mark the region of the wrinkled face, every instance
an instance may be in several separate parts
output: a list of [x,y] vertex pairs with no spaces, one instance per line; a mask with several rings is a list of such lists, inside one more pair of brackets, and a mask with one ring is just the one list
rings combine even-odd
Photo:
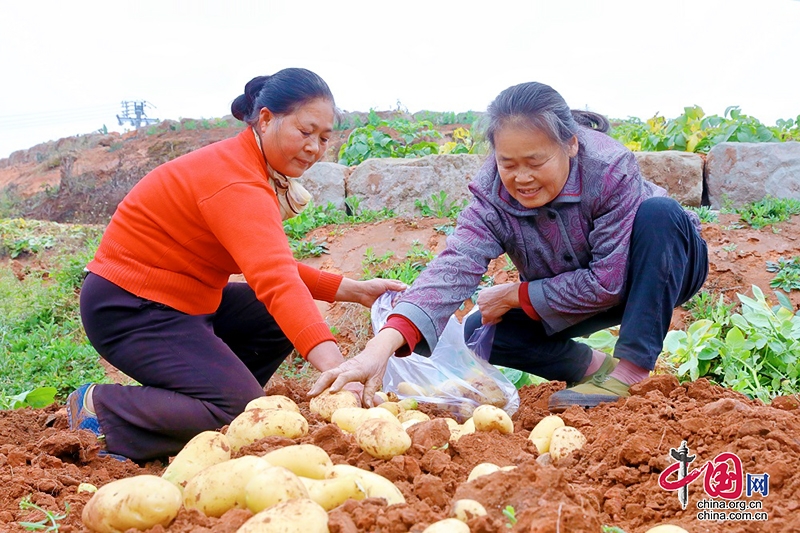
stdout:
[[297,108],[293,113],[283,116],[276,116],[266,108],[261,109],[257,126],[266,158],[272,168],[289,177],[298,177],[324,156],[333,130],[334,116],[334,107],[329,100],[320,98],[308,102]]
[[574,135],[568,143],[567,148],[551,139],[545,132],[526,124],[511,123],[503,126],[496,131],[494,138],[495,155],[501,180],[510,195],[526,208],[538,208],[550,202],[559,195],[567,180],[570,166],[569,160],[578,153],[578,139]]

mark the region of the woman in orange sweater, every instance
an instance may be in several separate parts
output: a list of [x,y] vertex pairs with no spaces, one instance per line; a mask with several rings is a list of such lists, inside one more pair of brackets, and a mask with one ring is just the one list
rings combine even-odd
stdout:
[[[143,386],[86,384],[71,394],[67,403],[71,429],[90,429],[105,441],[106,452],[140,461],[175,454],[193,435],[228,424],[253,399],[264,394],[263,386],[294,347],[320,372],[337,366],[344,359],[313,300],[357,302],[369,307],[386,289],[402,290],[403,284],[389,280],[354,281],[300,264],[293,257],[281,222],[302,211],[310,197],[295,179],[325,154],[333,127],[335,103],[327,84],[311,71],[293,68],[252,79],[231,106],[233,115],[250,126],[237,136],[208,146],[164,164],[145,176],[121,202],[104,234],[81,291],[81,314],[88,338],[102,357]],[[228,283],[230,274],[243,273],[248,283]]]

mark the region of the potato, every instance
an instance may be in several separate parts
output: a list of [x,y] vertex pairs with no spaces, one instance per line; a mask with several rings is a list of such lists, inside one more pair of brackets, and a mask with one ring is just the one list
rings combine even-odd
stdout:
[[493,378],[489,376],[481,376],[467,382],[475,390],[468,390],[465,396],[479,404],[488,404],[500,408],[504,407],[507,402],[507,399],[502,390]]
[[556,415],[548,415],[538,422],[529,435],[529,439],[536,447],[539,454],[541,454],[549,452],[552,434],[554,430],[565,425],[562,419]]
[[318,415],[326,421],[330,421],[333,413],[338,409],[344,407],[361,407],[360,402],[353,393],[345,390],[334,393],[326,390],[319,395],[311,399],[309,404],[309,408],[311,412]]
[[575,450],[581,449],[586,442],[586,437],[576,428],[566,426],[557,428],[552,433],[549,451],[554,463],[565,457]]
[[308,497],[320,505],[327,511],[339,506],[349,499],[360,500],[366,498],[366,490],[357,475],[351,475],[321,480],[305,478],[300,478],[308,492]]
[[476,431],[474,422],[473,418],[469,418],[461,425],[460,425],[457,431],[457,436],[456,440],[462,436],[473,433]]
[[258,513],[248,520],[235,533],[329,533],[328,524],[328,514],[321,506],[309,499],[294,499],[276,505]]
[[490,474],[501,470],[500,467],[492,463],[481,463],[472,468],[468,476],[467,480],[468,482],[473,480],[484,475]]
[[182,491],[189,479],[206,467],[229,460],[231,456],[231,447],[225,435],[215,431],[204,431],[192,438],[175,457],[163,473],[161,477],[177,486]]
[[398,402],[384,402],[376,407],[382,408],[388,411],[396,417],[401,413],[402,409]]
[[454,518],[450,518],[441,520],[430,525],[425,529],[424,528],[423,533],[470,533],[469,527],[461,520]]
[[391,413],[385,409],[376,407],[367,409],[359,407],[344,407],[336,410],[331,417],[331,422],[335,424],[341,429],[349,433],[355,433],[357,429],[365,420],[373,418],[382,418],[392,422],[399,423],[399,420]]
[[669,524],[662,524],[646,530],[646,533],[688,533],[688,531],[678,526]]
[[458,398],[465,398],[470,391],[467,385],[460,380],[454,379],[449,379],[444,381],[437,386],[433,392],[433,395],[439,397],[446,397],[450,396]]
[[400,410],[414,410],[418,409],[418,401],[413,398],[405,398],[397,402],[402,409]]
[[243,509],[247,507],[246,500],[246,487],[253,476],[274,467],[259,457],[253,456],[244,456],[211,466],[201,471],[190,479],[183,490],[183,505],[188,509],[196,509],[209,517],[218,517],[233,508]]
[[359,446],[366,452],[372,456],[381,459],[390,459],[395,456],[402,454],[411,447],[411,438],[398,422],[394,423],[378,418],[365,420],[358,428],[355,435]]
[[166,527],[175,519],[181,506],[181,493],[176,485],[160,477],[152,475],[140,475],[110,482],[97,490],[83,509],[81,517],[84,525],[92,531],[99,533],[116,533],[123,532],[131,528],[146,530],[159,525]]
[[401,423],[397,417],[387,410],[383,408],[379,407],[375,407],[367,409],[367,419],[378,418],[391,422],[397,425]]
[[245,505],[252,513],[257,513],[276,504],[293,499],[304,498],[309,498],[308,490],[299,477],[286,468],[279,466],[273,466],[254,475],[245,486]]
[[453,517],[463,522],[467,522],[471,519],[477,516],[483,516],[487,514],[487,512],[481,504],[475,500],[469,499],[462,499],[454,502],[451,509],[450,514]]
[[428,395],[426,389],[422,386],[403,381],[397,385],[397,393],[404,396],[419,396],[423,397]]
[[293,439],[305,436],[308,432],[308,423],[301,414],[286,410],[254,408],[244,412],[235,418],[229,426],[226,435],[233,451],[236,452],[243,447],[268,436],[280,436]]
[[389,399],[389,395],[382,391],[379,391],[375,392],[375,397],[379,398],[380,400],[381,401],[377,403],[382,403],[387,401],[391,401]]
[[421,422],[421,420],[411,419],[410,420],[406,420],[406,421],[401,423],[403,429],[406,430],[412,426]]
[[350,433],[354,433],[360,424],[367,419],[367,409],[360,407],[344,407],[338,409],[332,413],[330,421],[344,431]]
[[514,428],[513,423],[509,415],[501,409],[490,405],[481,405],[475,409],[472,417],[477,431],[486,431],[497,430],[505,434],[513,433]]
[[314,479],[325,479],[333,463],[325,450],[313,444],[298,444],[277,449],[270,452],[260,458],[275,466],[280,466],[287,469],[296,475]]
[[443,418],[448,426],[451,430],[455,428],[460,428],[461,426],[457,421],[451,418],[446,417],[444,418]]
[[359,478],[368,498],[382,498],[387,501],[387,505],[391,505],[401,503],[405,503],[405,498],[398,488],[390,481],[382,476],[373,472],[364,470],[354,466],[345,464],[334,465],[331,470],[330,477],[335,478],[350,476],[355,475]]
[[409,420],[424,421],[430,421],[430,416],[420,411],[414,410],[408,410],[400,413],[397,418],[401,423],[405,422]]
[[280,409],[292,411],[300,413],[300,409],[294,401],[287,397],[282,395],[271,395],[256,398],[248,403],[245,408],[245,411],[256,408],[267,409]]

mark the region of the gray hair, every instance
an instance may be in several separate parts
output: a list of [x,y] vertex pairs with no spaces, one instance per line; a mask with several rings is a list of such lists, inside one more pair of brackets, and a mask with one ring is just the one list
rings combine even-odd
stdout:
[[543,132],[556,142],[564,147],[577,132],[580,125],[606,133],[609,128],[609,121],[602,115],[587,111],[571,110],[561,95],[549,86],[538,82],[528,82],[507,88],[498,95],[488,108],[488,125],[486,133],[488,140],[494,146],[495,133],[504,125],[515,122],[525,123]]

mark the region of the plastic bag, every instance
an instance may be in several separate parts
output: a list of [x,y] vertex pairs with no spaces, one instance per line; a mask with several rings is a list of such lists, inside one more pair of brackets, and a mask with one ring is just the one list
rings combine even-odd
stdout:
[[[519,396],[515,387],[498,369],[476,355],[468,348],[463,336],[463,325],[452,315],[430,357],[424,357],[415,353],[403,358],[391,357],[383,380],[383,391],[394,392],[401,398],[412,398],[420,402],[430,403],[451,412],[458,421],[462,422],[472,416],[473,409],[482,404],[490,404],[503,409],[511,415],[519,408]],[[383,325],[392,309],[392,302],[397,293],[387,292],[376,300],[372,308],[372,324],[376,334]]]

